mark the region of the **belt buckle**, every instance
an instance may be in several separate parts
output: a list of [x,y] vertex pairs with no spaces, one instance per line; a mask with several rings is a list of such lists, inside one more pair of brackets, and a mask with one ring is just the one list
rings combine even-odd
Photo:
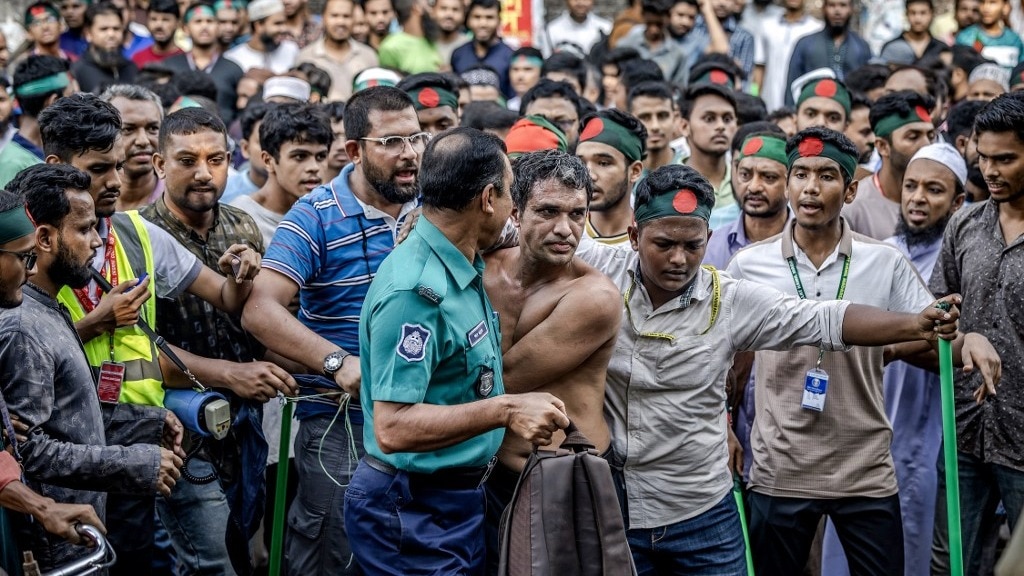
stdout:
[[487,465],[485,470],[478,484],[478,488],[482,487],[490,476],[494,469],[498,461],[496,454],[490,460]]

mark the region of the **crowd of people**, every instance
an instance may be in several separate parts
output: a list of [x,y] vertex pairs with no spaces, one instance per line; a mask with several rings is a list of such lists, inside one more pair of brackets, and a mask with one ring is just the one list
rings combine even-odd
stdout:
[[[17,574],[26,550],[45,572],[89,554],[78,523],[99,526],[118,554],[110,574],[263,574],[276,554],[286,575],[498,574],[501,519],[533,448],[559,445],[571,421],[610,464],[637,574],[924,575],[950,572],[937,341],[953,343],[962,548],[967,574],[990,574],[1024,511],[1024,56],[1015,1],[961,0],[937,16],[932,0],[906,0],[899,15],[852,1],[636,0],[603,18],[590,0],[568,0],[561,14],[535,14],[529,42],[503,37],[501,0],[41,0],[24,8],[22,34],[0,35],[0,471],[0,567]],[[284,516],[283,545],[272,551],[272,520]]]

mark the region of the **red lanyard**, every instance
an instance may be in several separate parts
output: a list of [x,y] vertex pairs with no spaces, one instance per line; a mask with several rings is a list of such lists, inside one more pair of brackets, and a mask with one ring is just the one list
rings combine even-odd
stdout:
[[876,171],[872,176],[873,182],[879,192],[883,197],[887,198],[885,192],[882,188],[878,174]]
[[[110,218],[106,218],[106,224],[108,235],[105,250],[105,261],[101,273],[107,270],[110,283],[114,286],[118,286],[118,271],[116,259],[115,246],[116,243],[114,230]],[[96,308],[92,299],[90,299],[87,287],[72,290],[73,292],[87,314]],[[97,285],[95,291],[96,296],[95,301],[98,302],[102,296],[102,289]]]

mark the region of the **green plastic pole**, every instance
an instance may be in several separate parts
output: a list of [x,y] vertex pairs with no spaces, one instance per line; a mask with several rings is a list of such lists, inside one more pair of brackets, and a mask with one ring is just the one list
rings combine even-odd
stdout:
[[943,438],[946,484],[946,495],[948,526],[948,534],[951,576],[963,576],[963,562],[958,470],[955,409],[954,404],[952,349],[949,340],[939,339],[939,351]]
[[754,570],[747,523],[742,489],[739,477],[734,474],[734,486],[733,493],[739,514],[744,539],[745,551],[745,556],[748,576],[754,576]]
[[283,550],[283,535],[286,510],[286,502],[291,422],[294,406],[292,402],[285,402],[282,412],[281,434],[279,445],[279,456],[276,479],[274,515],[273,519],[269,569],[268,574],[272,576],[279,576],[280,572]]

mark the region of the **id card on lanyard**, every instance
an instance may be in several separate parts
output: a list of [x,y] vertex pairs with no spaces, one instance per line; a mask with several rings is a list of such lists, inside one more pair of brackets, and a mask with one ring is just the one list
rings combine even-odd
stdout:
[[[820,367],[824,354],[824,349],[820,348],[815,367],[808,371],[805,376],[804,390],[801,405],[803,409],[823,412],[829,379],[828,373]],[[845,255],[838,291],[835,300],[842,300],[845,293],[852,256]],[[795,256],[786,259],[790,269],[797,292],[801,299],[806,299],[806,294],[797,269]]]

